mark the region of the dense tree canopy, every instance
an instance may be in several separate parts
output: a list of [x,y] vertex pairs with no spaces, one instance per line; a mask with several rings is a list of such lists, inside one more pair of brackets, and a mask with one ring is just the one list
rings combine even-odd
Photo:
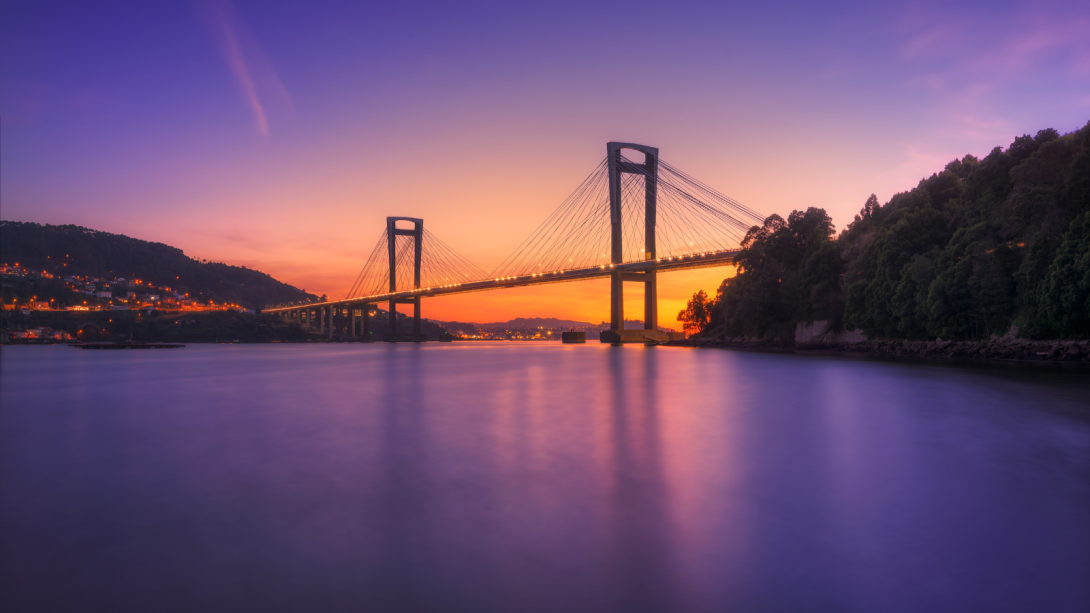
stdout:
[[821,208],[792,212],[786,221],[775,214],[749,231],[735,261],[739,275],[723,282],[712,305],[708,334],[791,340],[797,322],[827,319],[848,329],[862,329],[869,337],[971,339],[1007,333],[1013,324],[1028,338],[1090,337],[1090,124],[1076,132],[1061,136],[1052,128],[1017,138],[1005,151],[998,147],[982,159],[967,155],[881,206],[872,194],[852,223],[836,238],[830,217]]

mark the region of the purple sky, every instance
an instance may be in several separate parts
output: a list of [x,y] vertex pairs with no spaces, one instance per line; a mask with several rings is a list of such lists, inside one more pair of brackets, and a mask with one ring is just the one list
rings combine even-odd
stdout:
[[[843,228],[873,191],[883,202],[966,152],[981,156],[1019,135],[1050,127],[1069,133],[1090,121],[1090,7],[1089,3],[879,3],[817,7],[812,3],[546,3],[534,8],[511,2],[435,3],[117,2],[8,2],[0,20],[0,197],[3,219],[80,225],[175,245],[193,256],[252,266],[311,291],[344,294],[390,214],[419,216],[443,240],[486,269],[508,253],[595,167],[608,140],[636,141],[660,147],[663,158],[763,214],[822,205]],[[594,283],[430,301],[427,316],[482,321],[524,315],[602,318],[609,304]],[[724,269],[681,275],[661,289],[665,315],[697,288],[713,292]]]

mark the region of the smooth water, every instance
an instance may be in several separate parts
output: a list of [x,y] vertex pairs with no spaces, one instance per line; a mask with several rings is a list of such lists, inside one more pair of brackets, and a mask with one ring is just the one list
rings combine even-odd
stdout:
[[419,345],[194,345],[178,350],[87,351],[61,347],[4,347],[0,353],[0,610],[13,611],[1046,611],[1090,611],[1090,377],[1084,372],[1002,370],[693,349],[502,343]]

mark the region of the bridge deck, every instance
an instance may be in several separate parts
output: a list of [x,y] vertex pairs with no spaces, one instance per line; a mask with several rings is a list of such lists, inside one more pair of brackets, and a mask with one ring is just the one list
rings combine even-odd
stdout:
[[697,254],[610,266],[606,266],[485,280],[439,287],[430,287],[407,291],[369,296],[363,296],[331,301],[262,309],[265,314],[329,306],[333,307],[385,302],[392,300],[406,300],[421,297],[432,297],[543,284],[567,282],[609,277],[614,270],[629,272],[641,272],[652,270],[662,272],[730,265],[738,251],[725,251],[712,253]]

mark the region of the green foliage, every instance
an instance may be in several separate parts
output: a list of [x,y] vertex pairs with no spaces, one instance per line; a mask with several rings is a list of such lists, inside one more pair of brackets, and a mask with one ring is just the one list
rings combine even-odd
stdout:
[[1039,324],[1044,331],[1067,336],[1090,336],[1090,213],[1084,213],[1071,223],[1053,261],[1040,285],[1038,300]]
[[883,207],[872,194],[852,223],[833,241],[831,222],[823,210],[794,211],[786,221],[775,214],[749,232],[735,261],[739,275],[723,282],[711,311],[709,334],[788,339],[799,321],[830,320],[849,329],[861,329],[870,337],[970,339],[1005,333],[1015,324],[1025,336],[1041,338],[1090,336],[1090,124],[1064,137],[1052,128],[1016,138],[1006,151],[997,147],[982,159],[968,155],[922,181],[911,191],[897,194]]
[[797,321],[813,318],[815,312],[839,308],[839,279],[841,267],[838,248],[831,241],[834,229],[831,219],[823,209],[810,208],[805,211],[793,211],[786,220],[776,215],[768,217],[762,226],[753,226],[744,238],[741,251],[734,261],[740,273],[735,277],[724,281],[718,291],[709,326],[721,334],[762,338],[792,339]]

